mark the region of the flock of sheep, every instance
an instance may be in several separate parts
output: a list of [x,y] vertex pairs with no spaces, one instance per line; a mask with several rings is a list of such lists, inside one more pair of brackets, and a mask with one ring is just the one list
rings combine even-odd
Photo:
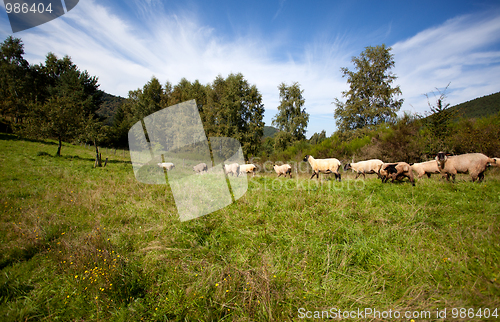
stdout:
[[[238,176],[242,173],[253,173],[255,176],[256,166],[252,164],[248,164],[240,165],[237,163],[233,163],[228,165],[225,164],[224,167],[225,173]],[[196,174],[200,174],[208,172],[208,167],[206,163],[203,162],[193,166],[193,170]],[[175,168],[174,164],[170,162],[163,162],[158,164],[158,166],[168,171],[169,171]]]
[[[361,174],[365,178],[365,174],[376,174],[381,179],[383,183],[391,179],[391,182],[408,178],[410,182],[414,187],[415,183],[413,171],[417,174],[419,179],[425,175],[429,177],[433,174],[440,174],[447,177],[448,182],[452,176],[453,182],[457,173],[469,173],[473,182],[477,180],[482,181],[484,178],[484,173],[488,166],[495,166],[500,167],[500,159],[496,158],[492,158],[480,153],[471,153],[453,156],[440,151],[436,156],[434,160],[418,163],[410,164],[403,162],[385,163],[378,159],[374,159],[353,163],[349,163],[344,166],[344,171],[351,169],[356,173],[356,180]],[[333,173],[336,180],[341,181],[341,175],[339,171],[341,167],[341,163],[337,158],[321,159],[316,159],[310,155],[306,155],[303,161],[309,163],[313,171],[311,179],[315,176],[319,179],[319,173],[329,174]],[[254,176],[257,168],[254,164],[243,164],[234,163],[223,166],[226,175],[238,176],[243,173],[252,173]],[[281,165],[273,165],[273,169],[278,175],[278,177],[282,175],[292,177],[292,167],[288,164]],[[207,172],[208,167],[205,163],[201,163],[193,167],[193,171],[198,174],[199,173]],[[167,170],[171,170],[175,167],[173,163],[158,163],[159,166]]]
[[[488,166],[495,166],[500,167],[500,162],[498,158],[490,158],[483,154],[479,153],[471,153],[453,156],[440,151],[433,160],[419,163],[409,164],[405,162],[385,163],[378,159],[367,160],[354,163],[349,163],[344,166],[344,171],[351,169],[356,173],[356,179],[362,174],[364,178],[366,174],[377,174],[383,183],[391,179],[391,182],[408,178],[411,184],[415,185],[413,171],[415,171],[420,179],[425,173],[429,178],[431,174],[440,174],[449,181],[451,175],[454,182],[457,173],[469,173],[473,182],[477,179],[481,182],[484,178],[484,172]],[[315,159],[308,154],[303,160],[309,162],[313,170],[313,174],[311,179],[316,175],[318,178],[319,172],[326,173],[334,173],[336,178],[340,181],[341,177],[339,170],[341,164],[339,160],[334,158],[328,159]]]

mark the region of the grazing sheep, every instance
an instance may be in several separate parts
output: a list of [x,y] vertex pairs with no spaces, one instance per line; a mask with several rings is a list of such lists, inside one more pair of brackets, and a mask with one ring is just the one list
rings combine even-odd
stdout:
[[257,168],[254,164],[243,164],[245,165],[240,165],[240,173],[253,173],[253,176],[255,176],[255,172]]
[[344,166],[344,171],[351,169],[356,172],[356,175],[355,179],[356,179],[362,174],[364,179],[365,178],[365,174],[369,174],[378,173],[379,170],[383,163],[384,162],[378,159],[372,159],[370,160],[362,161],[355,163],[349,163]]
[[453,156],[450,156],[443,152],[439,152],[435,158],[438,164],[438,168],[442,174],[447,176],[447,180],[449,181],[450,175],[455,182],[455,177],[457,173],[469,173],[473,183],[477,178],[480,183],[484,178],[484,172],[487,166],[491,164],[495,165],[497,161],[493,158],[490,158],[483,154],[479,153],[471,153]]
[[228,165],[224,164],[224,168],[225,172],[226,175],[231,174],[231,176],[235,176],[233,175],[239,176],[240,171],[240,167],[238,163],[233,163]]
[[400,181],[404,178],[407,177],[412,185],[415,186],[415,183],[412,170],[409,164],[405,162],[399,162],[395,163],[384,163],[380,168],[379,172],[379,176],[384,184],[390,177],[392,184],[396,180]]
[[175,166],[173,163],[169,162],[165,162],[161,163],[158,163],[158,166],[163,168],[167,170],[171,170],[176,167]]
[[194,170],[197,174],[201,173],[209,171],[208,170],[207,164],[205,163],[199,163],[199,164],[193,167],[193,172]]
[[280,166],[276,165],[273,165],[273,168],[278,175],[278,177],[284,174],[285,178],[288,173],[291,179],[292,177],[291,173],[292,168],[289,164],[285,164]]
[[334,173],[336,178],[340,183],[341,179],[341,175],[338,171],[341,165],[340,161],[336,158],[322,159],[315,159],[310,155],[306,155],[303,161],[308,161],[311,166],[313,170],[313,176],[312,174],[311,179],[316,175],[319,181],[319,173],[321,172],[327,174]]
[[435,160],[431,160],[431,161],[422,162],[420,163],[416,163],[411,165],[411,169],[417,173],[419,179],[423,177],[426,174],[429,179],[432,173],[433,174],[438,174],[440,173],[437,162]]

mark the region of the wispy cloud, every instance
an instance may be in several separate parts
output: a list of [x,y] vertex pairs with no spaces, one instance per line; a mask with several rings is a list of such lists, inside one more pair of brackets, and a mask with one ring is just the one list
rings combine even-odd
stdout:
[[427,109],[427,100],[423,94],[431,92],[437,88],[442,89],[449,83],[451,83],[448,89],[448,100],[452,105],[495,92],[500,90],[498,83],[500,76],[500,51],[496,50],[500,39],[500,15],[477,14],[454,18],[437,27],[425,30],[410,38],[397,43],[392,46],[396,64],[395,72],[400,78],[396,81],[400,84],[405,100],[404,109],[421,113]]
[[282,10],[286,0],[278,0],[279,4],[279,7],[277,11],[273,17],[272,20],[274,20],[278,17]]

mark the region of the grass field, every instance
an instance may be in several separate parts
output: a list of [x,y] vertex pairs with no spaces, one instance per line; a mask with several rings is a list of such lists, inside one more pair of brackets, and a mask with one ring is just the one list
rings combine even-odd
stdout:
[[[414,188],[409,183],[383,184],[372,175],[356,181],[351,173],[343,173],[343,183],[324,179],[321,185],[304,173],[292,179],[276,178],[275,174],[261,173],[249,179],[248,190],[244,196],[228,207],[194,220],[180,222],[169,186],[141,184],[135,180],[129,156],[111,151],[102,155],[111,159],[105,168],[93,168],[93,150],[67,144],[62,147],[62,157],[55,157],[56,143],[18,140],[14,135],[0,134],[1,183],[0,188],[0,321],[296,321],[315,314],[361,310],[412,312],[414,320],[437,320],[436,310],[447,310],[447,320],[484,320],[485,307],[493,314],[500,305],[500,173],[497,168],[487,170],[484,183],[472,183],[467,175],[458,176],[454,185],[435,177],[418,180]],[[475,309],[461,315],[452,316],[452,308]],[[388,320],[382,316],[366,316],[364,320]],[[426,310],[433,315],[425,317]]]

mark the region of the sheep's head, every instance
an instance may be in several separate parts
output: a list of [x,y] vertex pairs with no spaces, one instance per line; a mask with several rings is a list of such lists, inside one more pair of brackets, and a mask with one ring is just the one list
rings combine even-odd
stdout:
[[438,153],[435,158],[438,163],[438,168],[443,169],[448,158],[448,154],[444,152],[438,152]]
[[393,174],[398,172],[398,170],[396,168],[397,164],[391,164],[386,167],[385,166],[385,170],[386,170],[388,174]]
[[494,162],[492,162],[488,165],[493,166],[500,167],[500,158],[492,158]]
[[311,155],[306,155],[303,160],[305,162],[307,162],[310,156]]
[[350,169],[351,169],[351,164],[349,163],[344,166],[344,171],[346,171]]

